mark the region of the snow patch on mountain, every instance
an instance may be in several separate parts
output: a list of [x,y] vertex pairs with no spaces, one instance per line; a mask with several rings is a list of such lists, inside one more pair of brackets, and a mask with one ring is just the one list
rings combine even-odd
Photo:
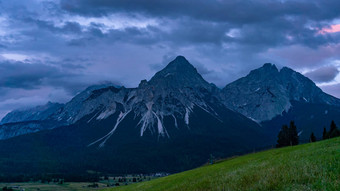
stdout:
[[131,111],[132,110],[125,112],[126,113],[121,112],[118,117],[115,125],[111,131],[103,137],[93,142],[88,145],[89,146],[93,145],[101,141],[102,141],[99,145],[99,147],[103,147],[108,139],[111,137],[116,130],[119,125],[123,120]]
[[141,123],[142,125],[140,129],[140,136],[143,136],[144,133],[147,129],[149,126],[149,130],[150,130],[152,134],[153,132],[152,126],[154,125],[154,112],[152,110],[152,104],[154,103],[150,102],[146,104],[146,105],[148,109],[144,115],[143,115],[141,119],[137,125],[138,127]]
[[194,104],[193,103],[189,105],[190,106],[185,107],[185,112],[184,119],[186,124],[189,125],[190,113],[193,112]]
[[169,136],[165,128],[162,123],[162,122],[158,116],[154,111],[153,113],[156,118],[157,118],[157,122],[158,134],[164,137],[166,135],[169,139]]
[[178,129],[177,119],[176,118],[174,114],[170,115],[172,116],[174,120],[174,124],[177,129]]
[[98,116],[96,119],[98,120],[102,120],[105,119],[115,113],[115,109],[107,109],[99,115]]

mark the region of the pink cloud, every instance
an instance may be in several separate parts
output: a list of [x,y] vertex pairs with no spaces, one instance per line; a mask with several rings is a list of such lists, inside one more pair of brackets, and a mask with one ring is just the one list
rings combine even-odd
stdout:
[[320,34],[333,33],[340,32],[340,24],[336,24],[338,25],[331,25],[330,28],[324,28],[319,31]]

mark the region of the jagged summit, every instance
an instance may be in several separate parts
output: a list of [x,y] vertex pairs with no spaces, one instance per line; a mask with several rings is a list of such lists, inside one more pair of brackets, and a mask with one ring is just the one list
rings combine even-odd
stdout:
[[267,63],[265,63],[262,67],[255,69],[250,72],[248,76],[256,75],[259,78],[265,78],[269,76],[270,77],[277,75],[279,72],[279,71],[276,66],[275,64]]
[[[150,133],[161,137],[172,137],[172,132],[168,133],[167,129],[171,131],[173,126],[177,127],[179,123],[191,126],[190,117],[195,115],[195,109],[199,108],[219,121],[220,117],[216,108],[221,106],[225,109],[231,109],[257,121],[265,121],[273,118],[292,108],[292,101],[299,101],[305,103],[317,103],[340,106],[340,100],[322,92],[311,80],[299,73],[289,68],[285,67],[279,70],[274,64],[266,63],[261,67],[251,71],[248,75],[229,84],[222,90],[204,80],[195,67],[183,56],[178,56],[149,80],[142,80],[137,88],[128,88],[116,86],[110,83],[104,83],[89,87],[75,96],[74,98],[64,105],[47,104],[46,106],[22,112],[12,112],[6,116],[2,122],[22,122],[30,120],[46,120],[55,122],[56,126],[73,124],[89,116],[87,123],[109,119],[113,116],[118,117],[114,127],[107,135],[95,142],[103,145],[121,125],[124,118],[132,114],[137,121],[133,128],[139,129],[140,136]],[[169,116],[173,122],[166,121]],[[12,132],[19,132],[18,128]],[[36,129],[31,128],[32,133]]]
[[263,121],[270,120],[277,115],[281,115],[283,111],[288,111],[292,105],[291,101],[297,101],[335,105],[340,105],[340,101],[332,96],[325,93],[318,87],[316,86],[314,82],[301,74],[287,67],[284,67],[279,71],[276,66],[272,64],[266,63],[261,67],[251,71],[248,75],[229,84],[222,90],[222,97],[224,103],[230,108],[241,113],[246,116],[259,121]]
[[174,60],[169,63],[163,70],[167,71],[168,72],[192,72],[197,73],[197,71],[195,67],[189,63],[187,59],[183,56],[177,56]]
[[194,87],[203,87],[207,89],[211,89],[211,85],[206,81],[203,78],[198,72],[196,68],[188,62],[186,58],[182,56],[177,56],[174,60],[169,63],[165,68],[155,74],[149,82],[150,85],[156,86],[160,86],[168,88]]
[[278,71],[278,70],[275,64],[270,63],[266,63],[261,67],[257,69],[259,70],[263,69],[261,70],[274,71]]
[[[219,158],[231,156],[244,151],[248,151],[268,145],[272,137],[276,137],[276,125],[280,126],[293,119],[308,140],[311,131],[322,133],[323,124],[331,120],[337,120],[340,113],[340,107],[335,107],[338,100],[324,93],[312,82],[301,74],[286,68],[278,70],[275,65],[267,64],[244,77],[228,85],[222,90],[217,88],[209,90],[212,85],[205,81],[195,68],[183,57],[179,56],[160,71],[149,81],[143,80],[137,88],[130,88],[107,86],[90,87],[77,95],[45,120],[0,125],[0,139],[7,139],[18,135],[22,136],[5,141],[0,141],[0,161],[11,160],[10,166],[0,165],[0,171],[18,169],[15,174],[27,170],[27,166],[38,166],[42,164],[47,164],[46,169],[41,167],[41,172],[47,172],[55,167],[57,172],[68,172],[68,169],[77,166],[77,172],[85,172],[90,169],[106,173],[137,173],[125,170],[129,167],[148,173],[173,169],[173,173],[184,168],[193,168],[192,164],[199,166],[206,162],[206,158],[212,153]],[[256,123],[248,118],[252,118],[262,123]],[[30,135],[22,135],[33,132],[38,132]],[[273,126],[272,121],[276,120]]]

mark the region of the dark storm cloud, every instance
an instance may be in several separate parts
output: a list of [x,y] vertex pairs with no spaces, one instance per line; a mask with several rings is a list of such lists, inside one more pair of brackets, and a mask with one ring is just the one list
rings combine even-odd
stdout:
[[49,29],[54,32],[65,33],[71,33],[80,34],[82,29],[81,28],[80,24],[75,22],[67,22],[61,27],[56,27],[49,23],[41,21],[36,21],[39,23],[37,23],[41,28],[45,27]]
[[69,40],[67,44],[71,46],[82,46],[93,45],[94,43],[98,43],[98,41],[102,41],[103,42],[112,44],[118,42],[130,43],[137,44],[154,44],[156,40],[152,33],[153,32],[148,29],[139,29],[135,27],[130,27],[123,29],[115,30],[117,29],[112,29],[108,31],[108,32],[104,34],[101,29],[94,26],[91,26],[88,30],[78,37],[80,38],[76,38]]
[[168,32],[163,32],[164,39],[165,39],[174,44],[185,44],[183,45],[201,44],[220,45],[225,42],[230,42],[234,40],[229,37],[225,35],[226,32],[231,29],[232,25],[226,23],[222,24],[218,24],[216,23],[197,20],[187,19],[182,19],[171,25],[171,30]]
[[282,46],[298,44],[303,44],[310,47],[317,47],[324,44],[333,43],[335,40],[328,35],[324,35],[318,34],[318,29],[314,28],[306,27],[306,18],[295,17],[292,22],[292,18],[282,17],[273,19],[269,22],[256,23],[243,26],[240,31],[240,37],[235,39],[238,43],[246,45],[255,45],[259,47],[264,47],[266,48],[276,46]]
[[[84,76],[83,72],[85,68],[83,65],[71,64],[70,65],[69,60],[65,60],[61,63],[53,62],[46,62],[42,63],[39,61],[30,61],[27,60],[23,61],[1,61],[0,64],[0,88],[10,88],[14,89],[17,88],[27,90],[34,90],[38,89],[42,87],[46,87],[63,88],[67,92],[72,95],[78,92],[95,83],[98,83],[106,80],[96,76]],[[87,79],[87,77],[91,77],[91,79]],[[120,85],[118,81],[116,85]]]
[[[109,30],[108,34],[103,34],[102,28],[104,24],[100,23],[93,23],[82,31],[82,26],[76,22],[65,22],[63,26],[55,26],[53,22],[39,19],[35,19],[36,15],[26,10],[29,14],[25,14],[24,8],[12,12],[19,12],[15,17],[25,22],[30,22],[36,25],[41,29],[46,29],[56,33],[73,33],[77,35],[77,38],[69,40],[68,44],[74,46],[82,46],[87,45],[92,42],[97,43],[98,38],[108,42],[124,41],[128,43],[148,44],[167,43],[178,45],[190,45],[206,43],[220,45],[224,43],[235,43],[243,49],[262,50],[275,46],[294,44],[303,44],[314,48],[326,44],[339,42],[339,38],[334,38],[329,35],[322,35],[317,33],[319,29],[327,24],[315,24],[315,21],[336,18],[340,12],[332,10],[339,4],[338,1],[330,1],[326,3],[317,2],[313,3],[302,1],[297,2],[289,1],[283,3],[279,1],[217,1],[213,2],[200,0],[200,1],[109,1],[102,0],[96,1],[87,0],[83,1],[70,0],[72,1],[61,1],[61,7],[65,10],[76,14],[101,16],[113,13],[123,13],[128,15],[141,14],[151,17],[160,18],[161,26],[148,26],[144,28],[128,27],[124,29],[113,29]],[[239,29],[239,36],[231,37],[226,35],[232,28]],[[47,10],[58,8],[55,4]],[[312,27],[306,26],[307,24],[316,25]],[[165,26],[169,30],[163,30]],[[56,14],[62,12],[60,9]],[[313,20],[312,24],[308,23]]]
[[150,26],[144,27],[146,28],[129,27],[122,29],[113,29],[109,30],[106,34],[96,35],[92,35],[106,40],[111,43],[119,41],[121,42],[145,45],[166,44],[170,46],[175,47],[186,45],[201,44],[207,44],[220,45],[224,42],[228,42],[228,37],[225,36],[225,32],[228,28],[228,25],[226,24],[222,26],[212,23],[199,21],[189,20],[185,19],[174,23],[169,24],[169,29],[165,30],[160,27]]
[[48,81],[56,81],[59,79],[66,78],[76,74],[73,73],[62,71],[62,69],[52,65],[43,64],[38,62],[38,63],[25,62],[15,61],[2,61],[0,64],[0,74],[1,72],[0,81],[0,87],[11,88],[32,89],[36,89],[43,85],[49,85],[45,83]]
[[[103,81],[112,81],[116,84],[134,88],[141,79],[150,79],[154,73],[161,69],[178,55],[183,55],[194,65],[207,81],[212,82],[221,87],[234,80],[247,74],[250,70],[261,66],[266,62],[270,62],[302,71],[321,68],[308,74],[314,80],[320,82],[332,81],[339,67],[335,64],[340,58],[340,32],[321,32],[340,22],[340,0],[334,0],[257,0],[244,1],[204,0],[56,0],[18,0],[0,1],[0,114],[14,108],[16,104],[21,105],[51,101],[66,101],[86,86]],[[329,92],[334,95],[334,88],[328,88]],[[27,58],[27,60],[20,59],[20,56]]]
[[54,25],[55,24],[51,21],[47,21],[39,19],[35,19],[34,16],[30,16],[26,15],[16,19],[19,19],[16,21],[20,21],[25,23],[26,24],[31,24],[36,25],[39,29],[44,30],[44,29],[55,33],[62,33],[66,34],[69,33],[80,34],[82,30],[81,26],[79,23],[75,22],[65,22],[63,25],[58,27]]
[[336,8],[340,5],[339,1],[335,0],[330,0],[326,2],[320,0],[311,2],[307,0],[297,1],[261,0],[263,1],[243,1],[239,0],[233,1],[213,0],[209,1],[203,0],[161,0],[147,0],[147,1],[131,0],[61,0],[61,5],[63,9],[78,14],[96,16],[102,16],[114,12],[128,12],[146,14],[155,17],[181,17],[186,16],[203,20],[228,22],[245,24],[246,23],[259,22],[280,16],[289,15],[303,15],[318,20],[330,19],[336,17],[340,14]]
[[339,70],[334,66],[326,66],[312,71],[305,74],[305,75],[311,79],[316,82],[328,82],[334,80],[335,77],[339,74]]
[[[113,13],[136,14],[142,14],[151,17],[159,18],[165,22],[168,20],[177,20],[172,24],[168,24],[174,29],[167,33],[159,34],[165,40],[182,39],[181,42],[194,43],[202,43],[200,42],[213,43],[234,42],[244,46],[249,46],[256,45],[260,48],[267,48],[270,46],[293,44],[302,44],[312,47],[317,47],[321,45],[336,41],[328,35],[323,35],[317,34],[318,30],[326,25],[325,23],[314,23],[318,21],[327,21],[339,17],[340,13],[335,7],[340,7],[340,2],[336,0],[328,1],[274,1],[270,0],[262,1],[213,1],[197,0],[193,1],[167,0],[163,1],[153,0],[146,1],[124,0],[113,1],[107,0],[61,0],[61,8],[72,13],[88,16],[99,16],[108,15]],[[225,34],[232,28],[241,28],[240,37],[226,37]]]

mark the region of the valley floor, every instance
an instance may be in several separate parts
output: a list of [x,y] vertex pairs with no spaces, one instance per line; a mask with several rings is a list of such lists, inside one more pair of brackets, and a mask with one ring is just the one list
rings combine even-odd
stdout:
[[54,181],[42,183],[41,181],[31,182],[4,183],[0,182],[0,190],[4,190],[6,188],[13,189],[13,191],[88,191],[103,190],[104,188],[111,187],[119,186],[123,186],[131,184],[135,184],[137,182],[149,181],[158,178],[162,176],[166,176],[168,174],[155,174],[151,175],[137,175],[115,176],[110,176],[105,179],[101,177],[99,182],[63,182],[61,185],[60,182],[52,182]]
[[15,191],[85,191],[102,190],[102,189],[107,187],[107,185],[102,183],[96,183],[98,184],[98,188],[92,188],[87,186],[92,184],[93,183],[81,182],[68,182],[63,184],[49,183],[50,184],[45,183],[29,182],[25,182],[23,183],[0,183],[0,190],[1,190],[5,187],[11,188]]
[[329,140],[278,149],[274,149],[262,152],[247,155],[225,160],[216,164],[205,166],[192,170],[172,175],[147,182],[140,183],[108,189],[114,191],[163,191],[167,190],[172,191],[198,191],[227,190],[323,190],[328,190],[332,191],[340,190],[340,138],[334,138]]

